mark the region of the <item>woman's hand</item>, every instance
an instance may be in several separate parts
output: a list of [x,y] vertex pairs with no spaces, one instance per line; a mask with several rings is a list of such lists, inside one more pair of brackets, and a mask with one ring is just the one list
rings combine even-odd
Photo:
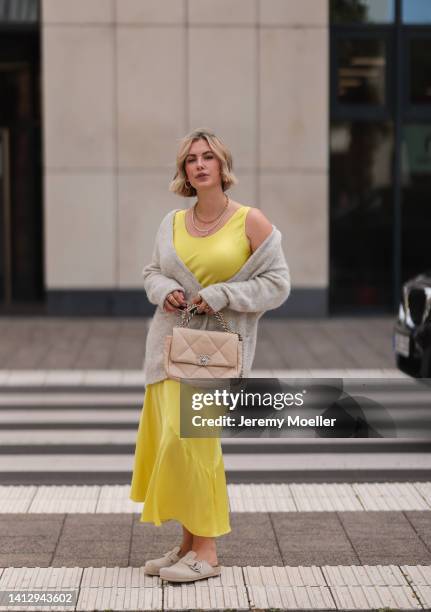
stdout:
[[166,298],[164,302],[164,312],[175,312],[184,308],[187,304],[185,299],[184,292],[179,290],[177,290],[170,293]]
[[206,314],[210,314],[210,315],[214,314],[214,312],[200,295],[198,295],[193,298],[191,303],[194,304],[198,304],[197,309],[199,313],[205,312]]

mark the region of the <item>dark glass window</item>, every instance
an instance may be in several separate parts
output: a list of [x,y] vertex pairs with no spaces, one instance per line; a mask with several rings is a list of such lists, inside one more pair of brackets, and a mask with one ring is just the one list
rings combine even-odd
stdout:
[[13,23],[36,23],[39,19],[40,4],[39,0],[0,0],[0,22]]
[[6,28],[0,36],[0,123],[2,160],[6,159],[7,163],[2,165],[0,175],[2,193],[0,199],[0,282],[2,286],[1,301],[11,302],[39,300],[43,294],[42,211],[41,183],[42,171],[41,160],[40,111],[39,32],[35,29]]
[[386,65],[386,42],[378,38],[350,38],[337,38],[337,101],[342,104],[365,105],[384,105],[386,85],[385,81]]
[[348,24],[359,23],[392,23],[394,20],[394,0],[331,0],[330,9],[331,7],[331,21],[334,23],[344,23]]
[[404,23],[417,24],[431,24],[431,4],[430,0],[403,0],[402,9],[402,18]]
[[0,249],[0,299],[4,299],[5,295],[5,267],[6,269],[5,260],[9,253],[8,245],[2,243],[7,235],[5,229],[5,224],[10,213],[10,209],[7,160],[7,135],[6,131],[0,128],[0,245],[4,247]]
[[401,283],[430,268],[429,246],[431,233],[431,0],[330,0],[331,16],[330,57],[331,61],[330,194],[330,306],[332,312],[364,312],[368,305],[371,312],[397,307]]
[[353,306],[365,309],[387,308],[391,305],[392,293],[393,231],[393,191],[392,187],[393,125],[389,122],[350,121],[346,122],[332,122],[330,137],[331,240],[330,247],[330,279],[331,302],[343,310]]
[[403,126],[402,159],[401,177],[402,181],[402,246],[401,250],[402,258],[402,282],[431,267],[431,258],[429,254],[429,249],[431,230],[431,209],[430,205],[431,197],[431,123],[410,123]]
[[412,38],[409,43],[410,95],[409,103],[412,105],[422,105],[424,104],[431,105],[431,38]]

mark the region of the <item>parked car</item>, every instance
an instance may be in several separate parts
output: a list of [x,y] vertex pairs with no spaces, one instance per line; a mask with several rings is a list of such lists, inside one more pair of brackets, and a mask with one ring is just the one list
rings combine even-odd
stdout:
[[393,335],[393,348],[395,355],[397,367],[404,372],[414,377],[423,378],[431,378],[431,270],[412,278],[403,285],[402,296],[399,307],[398,318],[394,326]]

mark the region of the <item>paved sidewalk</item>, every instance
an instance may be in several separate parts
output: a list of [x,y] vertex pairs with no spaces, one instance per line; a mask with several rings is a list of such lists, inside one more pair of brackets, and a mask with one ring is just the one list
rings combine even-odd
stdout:
[[[1,317],[0,322],[0,370],[33,369],[39,370],[64,369],[134,370],[142,368],[144,358],[145,342],[149,319],[78,318],[41,318]],[[391,333],[395,317],[383,316],[362,318],[345,317],[326,319],[272,319],[265,317],[260,321],[254,368],[258,369],[361,368],[394,368]]]
[[[177,586],[143,574],[144,560],[161,555],[182,537],[179,523],[170,520],[159,527],[139,521],[142,505],[128,500],[129,485],[80,485],[36,486],[33,470],[47,461],[46,469],[77,469],[82,463],[94,467],[98,459],[107,460],[96,445],[109,445],[130,444],[127,430],[108,429],[105,422],[117,412],[123,421],[128,414],[135,431],[143,390],[142,368],[148,319],[80,319],[0,318],[0,380],[4,420],[1,441],[11,448],[0,456],[16,469],[24,461],[29,485],[0,486],[0,590],[75,590],[78,596],[76,607],[39,606],[33,610],[286,610],[431,610],[431,483],[429,477],[407,482],[343,482],[332,483],[276,482],[276,469],[268,483],[228,484],[232,532],[218,539],[219,560],[223,567],[221,577]],[[395,369],[392,351],[392,317],[286,320],[264,319],[260,324],[253,376],[342,377],[404,377]],[[375,458],[368,452],[359,457],[361,469],[368,462],[388,461],[392,470],[396,459],[405,467],[407,461],[419,460],[421,469],[427,456],[415,457],[416,448],[393,456],[382,446]],[[246,449],[236,449],[235,453],[226,453],[226,463],[243,461],[265,467],[265,453],[244,456]],[[327,471],[326,461],[334,461],[339,471],[345,456],[339,452],[313,456],[307,446],[310,460]],[[294,467],[295,449],[277,455],[275,446],[270,460],[280,467],[282,461]],[[80,454],[56,456],[52,448],[76,441]],[[112,460],[117,468],[129,456],[115,453]],[[32,610],[27,606],[0,606],[0,610]],[[100,455],[83,453],[90,443]],[[52,447],[36,455],[39,444]],[[85,430],[89,417],[94,429]],[[94,475],[100,479],[100,465]],[[355,459],[351,448],[348,458]]]
[[223,567],[220,577],[189,583],[176,584],[162,581],[157,577],[144,576],[143,568],[104,567],[100,568],[14,568],[0,569],[0,587],[5,591],[15,590],[21,593],[40,591],[53,595],[76,593],[76,606],[60,607],[55,605],[34,607],[26,606],[0,606],[0,610],[22,611],[39,610],[43,611],[68,610],[113,612],[126,610],[132,612],[155,610],[225,610],[230,612],[238,610],[252,610],[256,612],[282,610],[309,612],[322,612],[330,610],[346,612],[351,610],[388,612],[412,610],[429,610],[431,601],[431,582],[430,567],[401,565],[377,566],[326,566],[305,567],[276,566],[264,567]]
[[358,483],[330,485],[228,485],[232,532],[218,539],[218,556],[223,568],[221,577],[190,584],[173,585],[143,574],[143,565],[146,559],[160,556],[181,538],[180,524],[169,520],[160,527],[139,521],[142,505],[128,500],[129,486],[75,487],[0,487],[0,590],[74,590],[80,593],[76,610],[222,610],[226,609],[245,610],[374,610],[388,607],[392,610],[428,609],[431,604],[431,483]]

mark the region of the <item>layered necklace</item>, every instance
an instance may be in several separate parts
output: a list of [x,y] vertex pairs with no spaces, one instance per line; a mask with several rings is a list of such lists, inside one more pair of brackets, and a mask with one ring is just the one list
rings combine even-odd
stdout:
[[[209,221],[205,221],[199,218],[197,214],[196,209],[198,202],[197,201],[192,208],[192,225],[198,232],[202,233],[207,234],[215,228],[219,224],[227,209],[229,204],[229,198],[227,194],[225,194],[226,199],[226,203],[222,211],[218,217],[214,220]],[[198,220],[203,223],[211,223],[216,222],[210,228],[203,230],[197,227],[195,223],[195,215]]]

